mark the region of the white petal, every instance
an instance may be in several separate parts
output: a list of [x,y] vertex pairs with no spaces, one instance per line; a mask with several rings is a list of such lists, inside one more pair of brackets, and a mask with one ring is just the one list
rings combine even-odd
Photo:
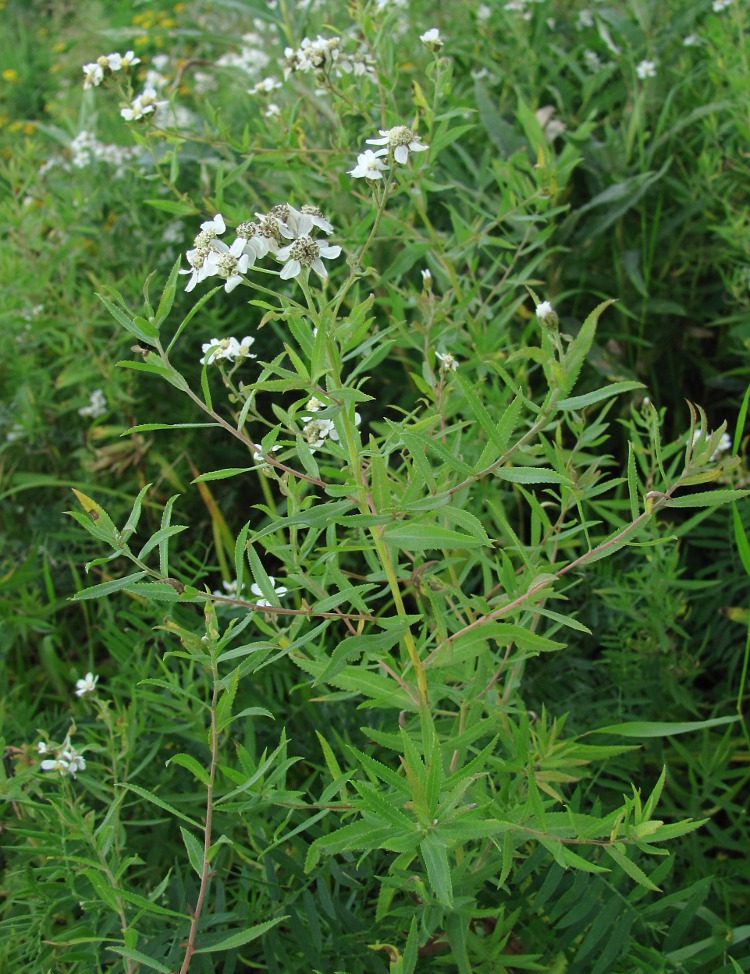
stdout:
[[292,259],[286,263],[280,272],[280,278],[286,280],[297,276],[301,271],[301,266],[299,260]]
[[327,277],[328,273],[325,266],[322,262],[319,257],[313,260],[310,265],[315,272],[323,279]]
[[320,256],[330,259],[337,257],[340,255],[342,248],[338,245],[327,245],[319,243],[319,248]]
[[394,157],[397,162],[401,164],[406,164],[408,160],[408,147],[405,145],[397,145],[394,151]]

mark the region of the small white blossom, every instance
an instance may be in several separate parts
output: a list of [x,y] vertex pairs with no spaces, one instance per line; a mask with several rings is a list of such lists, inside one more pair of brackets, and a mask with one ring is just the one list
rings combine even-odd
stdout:
[[432,284],[432,276],[431,272],[428,267],[421,270],[421,274],[423,282],[423,287],[427,290],[431,290]]
[[436,352],[436,357],[441,361],[441,372],[446,373],[449,371],[457,371],[458,367],[458,360],[449,352],[444,353]]
[[76,696],[81,697],[87,693],[95,691],[99,678],[99,675],[95,675],[91,672],[88,672],[83,679],[78,679],[76,682],[76,688],[75,692]]
[[275,90],[282,87],[282,83],[278,80],[272,77],[267,77],[256,83],[253,88],[249,89],[248,93],[253,94],[261,94],[270,93]]
[[281,118],[281,110],[279,105],[275,103],[271,102],[264,113],[264,117],[277,119]]
[[580,31],[592,27],[594,24],[594,19],[590,10],[586,9],[583,9],[579,11],[576,23],[576,29]]
[[444,41],[440,37],[438,28],[431,28],[421,35],[420,36],[420,41],[431,51],[436,53],[442,49]]
[[[722,436],[716,448],[710,457],[710,461],[716,461],[722,454],[731,450],[732,446],[732,441],[730,435],[725,432]],[[698,441],[705,438],[702,428],[696,428],[693,433],[692,441],[693,445]]]
[[420,137],[406,126],[400,125],[387,130],[379,130],[380,138],[365,140],[367,144],[387,147],[377,151],[374,155],[388,155],[391,151],[395,160],[402,165],[407,163],[409,151],[415,152],[426,151],[429,147],[421,142]]
[[642,60],[636,67],[636,76],[641,80],[654,77],[656,76],[657,63],[655,61],[647,60]]
[[212,339],[207,343],[202,345],[203,356],[200,360],[200,364],[214,363],[220,360],[234,361],[238,359],[257,358],[249,350],[254,342],[254,338],[250,336],[245,336],[240,343],[234,336],[221,339]]
[[476,17],[478,22],[483,23],[487,23],[490,19],[492,15],[492,10],[487,4],[479,4],[476,11]]
[[701,38],[695,34],[690,34],[685,37],[683,41],[683,46],[688,47],[697,46],[701,44],[702,42]]
[[40,741],[37,745],[37,750],[39,754],[44,754],[49,753],[50,749],[48,744],[44,741]]
[[308,416],[302,416],[302,420],[307,423],[301,432],[312,451],[321,447],[328,438],[337,441],[339,437],[332,420],[328,419],[316,418]]
[[[258,606],[267,607],[271,606],[271,602],[264,597],[261,589],[257,584],[253,583],[250,588],[251,593],[256,597],[256,603]],[[277,585],[274,577],[269,576],[268,580],[271,584],[275,595],[280,598],[286,594],[288,590],[284,585]]]
[[235,579],[230,581],[222,580],[222,586],[223,590],[214,590],[212,594],[216,596],[225,597],[234,597],[237,595],[238,585],[237,579]]
[[214,242],[215,248],[209,258],[209,271],[225,280],[224,288],[225,292],[230,293],[242,282],[242,278],[254,261],[252,255],[247,252],[244,239],[238,237],[229,248],[220,239]]
[[305,405],[305,409],[310,412],[317,412],[324,408],[325,408],[325,404],[316,397],[312,396]]
[[583,52],[583,60],[586,67],[592,74],[597,72],[601,69],[602,63],[598,54],[592,50],[588,49]]
[[558,317],[553,307],[549,301],[545,301],[537,305],[535,309],[536,316],[543,325],[554,328],[558,323]]
[[382,173],[388,169],[377,153],[369,149],[358,155],[357,164],[354,169],[347,173],[354,178],[363,178],[374,181],[382,178]]
[[102,389],[96,389],[91,393],[89,404],[78,409],[79,415],[86,417],[97,418],[106,412],[107,408],[107,401]]
[[61,776],[68,775],[74,778],[77,771],[85,770],[86,766],[85,759],[71,745],[68,735],[60,747],[52,748],[42,742],[36,746],[40,754],[55,753],[54,758],[49,758],[41,762],[41,770],[58,772]]
[[721,12],[731,6],[733,0],[713,0],[712,7],[713,12]]
[[134,98],[130,105],[121,109],[120,113],[123,118],[128,121],[137,121],[149,114],[153,113],[157,107],[166,104],[166,102],[158,100],[156,90],[152,87],[146,87],[142,93]]
[[83,65],[82,69],[84,73],[84,79],[83,86],[85,90],[100,85],[104,79],[104,68],[96,62],[87,64]]
[[300,276],[305,267],[311,267],[322,280],[328,276],[328,272],[322,262],[322,258],[331,259],[338,257],[342,251],[340,246],[327,245],[308,236],[302,236],[295,240],[287,246],[279,249],[275,255],[278,260],[285,262],[280,272],[281,279],[287,279]]

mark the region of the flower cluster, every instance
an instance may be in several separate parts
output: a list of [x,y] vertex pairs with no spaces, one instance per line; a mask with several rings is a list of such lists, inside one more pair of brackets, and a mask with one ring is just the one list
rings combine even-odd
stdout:
[[89,404],[78,409],[78,414],[84,417],[97,418],[105,413],[107,409],[107,401],[102,389],[95,389],[90,396]]
[[341,41],[340,37],[335,36],[327,39],[319,35],[315,40],[310,40],[307,36],[303,39],[298,49],[287,47],[284,53],[284,60],[282,64],[286,79],[293,72],[314,72],[318,75],[325,75],[337,61],[339,57]]
[[151,87],[146,87],[140,95],[136,96],[128,106],[122,108],[120,113],[123,118],[128,121],[137,121],[149,114],[153,113],[158,107],[167,103],[163,100],[159,100],[155,88]]
[[[357,165],[347,173],[354,178],[364,178],[371,182],[381,179],[383,174],[394,161],[402,165],[408,162],[409,152],[420,152],[426,150],[430,147],[421,142],[420,136],[404,125],[399,125],[387,130],[379,130],[379,137],[365,140],[367,145],[374,145],[382,147],[375,151],[368,149],[358,155]],[[389,166],[383,161],[383,156],[387,158]]]
[[[339,440],[339,435],[332,420],[328,418],[306,415],[302,415],[301,419],[305,424],[302,430],[302,435],[312,452],[323,446],[328,439],[335,442]],[[325,408],[325,404],[320,402],[316,397],[312,397],[305,406],[309,411],[315,413]],[[361,415],[355,412],[355,423],[358,427],[361,422]]]
[[132,50],[123,55],[116,53],[100,56],[93,62],[82,66],[84,77],[83,87],[86,89],[99,86],[108,77],[122,70],[128,70],[133,66],[140,63],[140,59],[135,56]]
[[226,231],[226,225],[221,213],[201,224],[201,232],[196,236],[193,247],[186,254],[191,269],[180,272],[191,275],[185,290],[190,291],[199,283],[211,276],[219,276],[225,280],[224,291],[231,292],[241,281],[243,276],[258,260],[270,255],[284,264],[279,273],[282,279],[298,277],[308,268],[312,268],[323,280],[328,273],[321,259],[338,258],[342,247],[330,245],[315,237],[319,230],[328,235],[334,229],[318,207],[304,204],[300,211],[288,204],[278,204],[266,213],[255,213],[256,220],[242,222],[236,227],[236,240],[229,246],[218,238]]
[[[225,598],[233,598],[238,596],[238,581],[235,579],[231,581],[222,581],[222,587],[224,591],[218,590],[214,590],[213,595]],[[263,596],[263,592],[258,584],[254,583],[250,587],[250,592],[254,596],[254,600],[259,607],[267,607],[271,606],[271,602]],[[280,598],[287,594],[288,590],[284,585],[277,584],[275,577],[269,576],[268,578],[275,595]]]
[[40,755],[53,755],[41,761],[41,770],[46,771],[57,771],[62,776],[68,775],[75,778],[76,772],[85,770],[86,762],[84,758],[70,743],[70,736],[68,735],[59,747],[53,747],[42,741],[37,744],[37,750]]
[[254,342],[254,337],[246,336],[240,341],[233,337],[219,339],[213,338],[207,343],[202,345],[203,356],[200,360],[200,364],[215,363],[221,360],[235,361],[238,359],[242,360],[257,357],[248,350]]
[[657,62],[650,60],[643,60],[635,67],[636,75],[639,80],[643,80],[654,77],[656,76]]

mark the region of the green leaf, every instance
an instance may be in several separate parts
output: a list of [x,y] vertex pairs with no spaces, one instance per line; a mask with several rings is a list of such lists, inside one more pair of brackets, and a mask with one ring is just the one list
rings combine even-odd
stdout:
[[186,849],[191,866],[199,877],[203,876],[204,853],[203,847],[196,837],[181,825],[180,830]]
[[601,303],[588,315],[575,339],[570,345],[562,360],[563,377],[560,383],[560,391],[565,395],[570,392],[575,384],[583,364],[590,350],[594,338],[599,317],[607,307],[614,303],[614,299],[609,299]]
[[204,767],[191,755],[183,752],[172,756],[166,761],[166,765],[177,764],[189,771],[206,787],[210,786],[210,778],[208,773]]
[[637,721],[615,724],[593,730],[587,733],[604,733],[627,737],[639,738],[666,737],[704,730],[736,722],[741,719],[739,715],[736,715],[691,722],[653,722]]
[[626,392],[644,388],[642,383],[628,380],[613,383],[600,389],[587,394],[562,400],[556,403],[557,408],[565,410],[572,410],[581,409]]
[[450,866],[446,846],[434,832],[428,832],[420,844],[420,851],[426,867],[429,883],[438,901],[449,909],[453,909],[453,893]]
[[191,203],[185,203],[171,200],[153,199],[147,199],[142,202],[152,207],[177,216],[196,215],[196,207]]
[[122,531],[122,537],[125,542],[131,536],[135,531],[140,519],[143,499],[152,485],[147,483],[139,492],[134,502],[133,507],[126,523]]
[[284,920],[288,918],[288,914],[254,926],[238,932],[216,943],[201,948],[195,951],[196,954],[208,954],[221,951],[235,949],[253,941]]
[[98,584],[78,592],[70,598],[73,601],[80,601],[103,597],[130,587],[133,583],[138,582],[146,576],[147,571],[138,571],[127,576]]
[[159,333],[155,325],[138,316],[130,317],[116,305],[102,294],[96,294],[113,317],[124,328],[145,344],[153,346],[158,341]]
[[187,381],[175,370],[148,359],[144,361],[134,360],[121,360],[116,363],[118,367],[126,368],[159,376],[181,391],[187,390]]
[[494,473],[498,478],[509,482],[521,484],[561,484],[567,486],[572,486],[572,480],[547,468],[525,467],[500,467],[495,469]]
[[153,793],[141,787],[131,783],[121,786],[163,809],[171,815],[186,822],[198,831],[200,831],[201,827],[200,823],[192,819],[182,812]]
[[250,472],[255,468],[245,468],[231,467],[210,471],[195,478],[190,482],[194,484],[203,482],[227,479]]
[[657,892],[661,890],[651,881],[641,868],[631,861],[627,857],[620,847],[614,846],[605,846],[604,850],[625,873],[632,879],[640,885],[652,891]]
[[668,499],[663,506],[671,508],[712,507],[740,499],[750,494],[750,489],[719,489],[711,491],[700,492]]
[[456,549],[474,548],[488,545],[489,541],[484,541],[476,537],[468,535],[449,529],[442,528],[432,524],[426,524],[413,521],[399,524],[390,529],[386,529],[383,534],[383,540],[389,543],[397,545],[401,548],[417,551],[439,548]]
[[171,974],[172,968],[164,964],[149,957],[141,952],[131,948],[123,947],[116,947],[108,946],[106,949],[125,958],[133,960],[144,966],[161,974]]
[[632,520],[635,520],[639,515],[639,501],[637,472],[633,445],[630,441],[628,444],[628,457],[627,472],[629,499]]

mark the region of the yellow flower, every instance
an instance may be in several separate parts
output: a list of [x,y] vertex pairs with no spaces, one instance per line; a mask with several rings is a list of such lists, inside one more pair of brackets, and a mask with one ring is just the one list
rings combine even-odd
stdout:
[[2,71],[2,76],[4,80],[10,83],[16,83],[19,79],[19,75],[17,70],[10,68]]

